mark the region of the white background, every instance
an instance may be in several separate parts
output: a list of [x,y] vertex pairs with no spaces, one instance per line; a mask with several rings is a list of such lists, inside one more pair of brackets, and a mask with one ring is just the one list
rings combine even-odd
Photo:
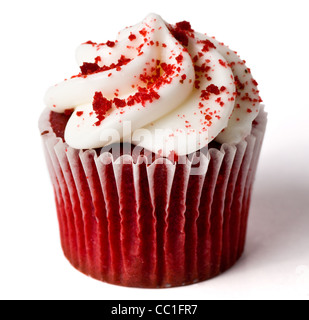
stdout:
[[[0,299],[258,299],[309,299],[309,108],[309,39],[308,0],[258,0],[182,1],[162,0],[150,1],[40,0],[0,1],[0,82],[1,177],[0,226]],[[157,13],[170,23],[186,20],[191,21],[194,29],[208,34],[227,44],[246,60],[260,86],[261,93],[269,113],[269,124],[257,178],[251,213],[246,251],[239,263],[228,272],[208,282],[182,288],[163,290],[148,290],[121,288],[98,282],[79,273],[64,259],[60,246],[53,195],[41,147],[40,135],[37,126],[39,116],[44,107],[43,100],[45,91],[49,86],[79,72],[74,59],[75,49],[80,43],[90,40],[101,42],[114,39],[121,28],[140,22],[150,11]]]

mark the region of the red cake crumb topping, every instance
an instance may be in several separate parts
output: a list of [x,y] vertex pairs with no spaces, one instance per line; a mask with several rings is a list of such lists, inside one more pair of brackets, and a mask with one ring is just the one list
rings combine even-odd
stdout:
[[201,81],[200,80],[196,80],[194,84],[194,85],[197,90],[200,89],[200,83]]
[[208,73],[211,69],[211,67],[206,65],[205,63],[200,66],[195,65],[194,68],[196,73],[197,72],[204,73]]
[[112,102],[105,98],[104,98],[102,93],[100,92],[96,92],[94,97],[93,104],[93,109],[96,113],[97,114],[98,122],[95,123],[96,127],[97,125],[98,127],[105,118],[106,113],[112,108]]
[[88,75],[98,72],[98,71],[100,68],[97,63],[85,63],[80,67],[82,75]]
[[93,46],[97,45],[97,43],[90,41],[88,41],[83,44],[86,44],[93,45]]
[[111,41],[108,41],[106,44],[107,46],[111,48],[115,47],[116,43]]
[[202,50],[204,52],[209,52],[211,48],[212,49],[216,49],[216,46],[209,40],[203,40],[198,43],[204,44],[204,46]]
[[212,84],[210,85],[206,88],[206,90],[207,92],[212,93],[216,95],[219,95],[220,93],[220,91],[218,87],[213,84]]
[[254,86],[258,86],[258,84],[256,80],[252,79],[252,82]]
[[95,63],[97,64],[102,61],[101,57],[99,56],[98,55],[95,59]]
[[[201,97],[199,97],[203,100],[209,100],[211,94],[218,95],[222,92],[221,91],[218,87],[213,84],[211,84],[205,89],[207,90],[202,90]],[[224,103],[219,101],[220,105],[223,106],[224,104]]]
[[137,36],[136,38],[136,35],[132,34],[128,37],[130,41],[132,41],[136,40]]
[[177,57],[176,58],[176,59],[179,65],[180,63],[181,65],[181,61],[182,62],[184,58],[182,54],[181,54]]
[[180,84],[181,83],[182,83],[182,85],[187,78],[187,76],[185,74],[181,76]]
[[245,85],[239,80],[238,76],[235,76],[235,83],[237,87],[238,90],[243,90],[245,89]]
[[75,114],[79,117],[80,117],[85,113],[82,111],[80,111]]
[[97,46],[98,46],[98,47],[107,45],[109,47],[113,48],[116,44],[115,42],[111,41],[107,41],[107,43],[101,43],[99,44],[95,42],[91,41],[88,41],[83,44],[88,44],[94,46],[92,47]]
[[151,88],[150,89],[138,87],[138,92],[133,95],[129,96],[128,99],[127,105],[130,106],[132,106],[138,103],[141,103],[144,107],[146,103],[147,102],[152,102],[155,100],[159,99],[160,97],[157,92],[153,91],[155,90]]
[[114,104],[115,104],[117,108],[123,108],[127,105],[125,100],[123,99],[115,98],[114,100]]
[[221,65],[226,68],[227,68],[227,63],[220,59],[219,60],[220,65]]
[[195,31],[191,28],[191,24],[189,22],[185,21],[177,23],[175,27],[171,26],[169,26],[169,28],[172,34],[183,46],[187,47],[189,43],[189,36],[194,37],[192,36],[194,35],[189,33]]
[[120,71],[122,66],[127,65],[128,63],[132,61],[132,59],[126,58],[126,57],[122,55],[117,64],[114,63],[109,66],[104,66],[100,67],[97,63],[85,63],[79,68],[81,68],[81,72],[79,75],[71,77],[73,78],[78,77],[91,75],[97,73],[106,71],[110,70],[115,69],[118,71]]
[[173,30],[173,36],[184,46],[188,46],[189,42],[189,41],[188,37],[184,31],[179,30],[175,30],[174,32]]
[[187,31],[194,32],[194,31],[191,26],[190,22],[186,21],[184,21],[176,23],[176,27],[181,30]]
[[148,33],[146,29],[144,29],[138,32],[144,37],[146,37]]

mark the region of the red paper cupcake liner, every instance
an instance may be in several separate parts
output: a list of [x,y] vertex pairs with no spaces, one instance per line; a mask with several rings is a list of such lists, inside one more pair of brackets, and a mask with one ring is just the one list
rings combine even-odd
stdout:
[[[93,150],[84,151],[71,148],[53,133],[49,121],[49,111],[46,110],[41,117],[40,124],[47,162],[55,194],[62,248],[66,257],[75,268],[96,279],[113,284],[132,287],[162,288],[186,285],[206,280],[218,275],[231,267],[240,257],[244,250],[252,189],[267,120],[266,112],[262,111],[255,122],[250,136],[236,146],[224,144],[220,150],[213,148],[209,150],[207,155],[196,156],[182,164],[172,162],[166,159],[159,159],[149,165],[143,156],[135,160],[130,156],[126,155],[114,159],[110,153],[104,153],[100,156]],[[195,163],[198,158],[198,169]]]

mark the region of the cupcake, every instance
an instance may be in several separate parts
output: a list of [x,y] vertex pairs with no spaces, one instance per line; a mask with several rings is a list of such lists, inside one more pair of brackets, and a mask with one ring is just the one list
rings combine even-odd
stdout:
[[77,74],[50,88],[45,97],[46,107],[39,122],[48,167],[54,189],[63,252],[71,264],[82,273],[105,282],[128,287],[163,288],[193,284],[216,276],[233,266],[241,256],[244,250],[251,193],[267,121],[256,82],[249,69],[236,53],[215,39],[194,31],[190,23],[185,21],[173,25],[166,23],[159,15],[151,14],[139,24],[119,32],[117,40],[104,43],[85,42],[79,47],[76,55],[80,70]]

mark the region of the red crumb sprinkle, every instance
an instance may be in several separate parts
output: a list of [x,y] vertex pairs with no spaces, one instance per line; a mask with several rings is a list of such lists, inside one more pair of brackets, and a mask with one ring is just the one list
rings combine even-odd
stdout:
[[187,36],[191,34],[189,33],[195,31],[191,28],[191,24],[190,23],[186,21],[182,21],[182,22],[177,23],[175,27],[171,26],[169,26],[169,28],[173,36],[184,46],[188,46],[189,42],[189,37]]
[[138,103],[141,103],[144,107],[147,101],[151,103],[155,100],[157,100],[161,97],[160,96],[157,92],[155,92],[153,88],[148,88],[150,89],[138,87],[138,92],[134,95],[132,97],[132,95],[128,97],[127,104],[128,106],[132,106]]
[[206,89],[206,91],[213,94],[218,95],[220,94],[220,91],[218,87],[213,84],[209,85]]
[[91,41],[88,41],[83,44],[88,44],[93,46],[94,48],[95,46],[100,47],[106,45],[109,47],[113,48],[116,44],[116,43],[111,41],[107,41],[107,43],[101,43],[99,44],[95,42]]
[[196,89],[200,89],[200,82],[202,81],[196,80],[194,84],[194,85]]
[[104,66],[100,67],[97,63],[85,63],[79,68],[81,68],[81,72],[79,75],[71,77],[74,78],[84,76],[86,76],[101,72],[109,71],[110,70],[115,69],[118,71],[120,71],[122,66],[127,65],[131,60],[122,55],[117,64],[114,63],[109,66]]
[[220,65],[221,65],[226,68],[227,68],[227,63],[220,59],[219,60]]
[[258,86],[258,84],[256,80],[252,79],[252,82],[254,86]]
[[191,26],[190,22],[186,21],[181,21],[183,22],[178,22],[176,25],[176,26],[178,29],[192,32],[194,31]]
[[100,92],[96,92],[94,97],[93,104],[93,109],[97,115],[98,120],[99,121],[94,124],[98,127],[105,118],[106,113],[112,108],[112,101],[107,100],[109,99],[104,98],[102,93]]
[[128,37],[130,41],[132,41],[136,40],[137,36],[136,38],[136,35],[132,34]]
[[123,99],[116,98],[115,97],[114,102],[117,108],[124,108],[127,104],[125,100]]
[[248,108],[247,111],[248,113],[252,113],[252,110]]
[[204,52],[209,52],[211,48],[212,49],[216,49],[216,47],[211,41],[207,40],[202,40],[204,41],[199,42],[205,45],[204,46],[202,50]]
[[144,29],[138,32],[144,37],[146,37],[148,33],[146,29]]
[[[209,100],[211,94],[219,95],[220,93],[220,89],[216,86],[213,83],[206,88],[206,90],[202,90],[201,95],[201,99],[204,100]],[[223,106],[224,106],[224,103],[217,100],[220,105]]]
[[80,111],[75,114],[79,117],[81,117],[83,115],[83,111]]
[[202,66],[195,65],[194,68],[196,73],[208,73],[211,69],[212,68],[208,66],[205,64],[200,65]]
[[239,80],[238,76],[235,76],[235,83],[237,87],[238,90],[243,90],[245,89],[245,85]]
[[184,46],[188,46],[189,43],[189,39],[185,32],[181,30],[175,30],[172,32],[174,37]]
[[97,64],[102,61],[101,57],[99,56],[95,58],[95,63]]
[[187,76],[185,74],[181,76],[180,84],[181,83],[182,83],[182,85],[187,78]]
[[223,85],[220,89],[221,93],[222,92],[226,91],[226,87],[224,86]]
[[107,46],[112,48],[115,47],[116,43],[111,41],[108,41],[106,44]]
[[180,63],[181,65],[181,61],[182,62],[184,58],[182,54],[181,54],[177,57],[176,58],[176,59],[179,65]]
[[82,75],[89,75],[94,73],[98,71],[100,68],[97,63],[85,63],[80,67]]
[[83,44],[86,44],[93,45],[94,46],[98,44],[92,41],[88,41]]

